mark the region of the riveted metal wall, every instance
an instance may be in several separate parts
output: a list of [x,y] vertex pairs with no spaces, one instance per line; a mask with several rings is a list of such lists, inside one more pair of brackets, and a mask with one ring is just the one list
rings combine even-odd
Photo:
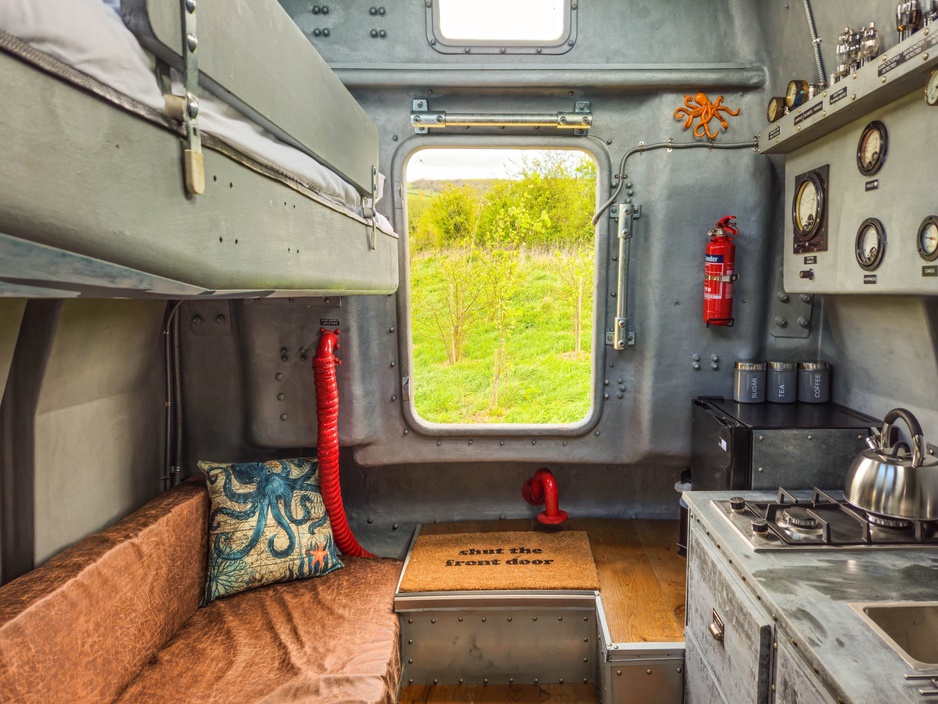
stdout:
[[[784,302],[781,262],[785,216],[783,160],[746,151],[646,151],[629,159],[624,194],[643,208],[634,230],[630,313],[637,345],[620,351],[596,344],[596,421],[570,433],[535,427],[500,432],[432,433],[410,418],[400,383],[409,374],[406,236],[401,241],[402,286],[392,297],[342,298],[339,315],[346,345],[339,374],[342,415],[343,472],[353,523],[390,545],[401,542],[392,534],[417,521],[529,514],[514,495],[526,472],[543,463],[560,468],[561,487],[569,481],[579,507],[592,514],[672,515],[676,505],[669,485],[689,459],[691,399],[698,395],[731,395],[733,360],[746,358],[827,359],[834,363],[834,399],[874,415],[912,395],[913,409],[927,414],[935,406],[916,391],[916,371],[897,368],[875,378],[890,358],[889,342],[877,334],[884,321],[908,329],[917,362],[935,367],[933,306],[916,297],[878,301],[836,296]],[[703,3],[594,1],[579,8],[576,45],[560,57],[441,55],[427,44],[424,2],[387,3],[351,2],[313,4],[282,0],[282,4],[346,83],[379,128],[381,169],[391,180],[379,207],[405,236],[405,206],[400,193],[404,165],[411,152],[429,145],[585,146],[600,163],[600,199],[610,192],[621,156],[640,143],[694,141],[672,113],[699,89],[741,111],[717,142],[748,141],[765,127],[765,103],[793,77],[813,77],[813,57],[802,6],[799,2],[726,0]],[[287,364],[279,358],[282,330],[296,321],[272,309],[252,324],[251,344],[269,345],[262,355],[245,355],[235,334],[212,341],[185,338],[189,458],[258,457],[306,452],[314,442],[314,413],[307,369],[291,346]],[[426,99],[433,110],[492,112],[567,112],[575,99],[590,99],[593,122],[590,137],[576,138],[513,130],[461,129],[459,135],[415,135],[408,120],[413,99]],[[705,231],[727,213],[739,217],[735,327],[707,330],[701,316]],[[841,2],[814,3],[826,64],[833,65],[833,46],[841,25],[874,19],[886,29],[891,10],[872,0]],[[599,227],[596,333],[610,329],[615,312],[614,222],[604,216]],[[274,367],[281,364],[288,390],[310,398],[278,414]],[[315,323],[327,308],[321,301],[298,299]],[[208,408],[208,389],[223,390],[222,408]],[[235,329],[240,329],[238,304],[232,304]]]
[[[701,150],[648,152],[631,157],[621,198],[643,206],[632,244],[631,316],[637,345],[618,352],[604,344],[615,315],[615,222],[604,216],[598,228],[595,337],[594,417],[575,428],[431,428],[416,419],[399,385],[411,374],[409,357],[406,240],[402,242],[402,293],[395,297],[398,332],[389,339],[382,323],[370,325],[373,345],[397,344],[380,367],[363,371],[372,388],[386,389],[373,408],[381,429],[354,448],[354,462],[366,466],[441,462],[558,462],[576,464],[679,466],[688,460],[690,398],[703,393],[729,394],[734,359],[764,355],[768,345],[804,347],[807,340],[766,338],[773,284],[766,285],[766,273],[775,278],[778,174],[774,163],[750,150],[720,151]],[[704,90],[742,111],[718,141],[750,142],[762,120],[763,47],[754,12],[747,3],[729,1],[689,6],[670,3],[591,3],[578,8],[576,45],[560,56],[441,54],[427,43],[424,3],[388,3],[383,14],[370,12],[381,4],[352,2],[336,6],[283,3],[380,127],[382,168],[394,186],[379,206],[404,233],[406,214],[400,188],[407,159],[418,149],[431,146],[507,146],[585,148],[593,154],[599,166],[599,200],[609,197],[624,152],[641,143],[696,141],[673,116],[686,94]],[[461,129],[458,134],[415,135],[409,124],[409,109],[414,98],[426,99],[432,111],[540,113],[571,109],[576,99],[590,99],[594,126],[586,139],[526,130]],[[708,228],[727,213],[737,215],[744,234],[738,241],[740,269],[735,328],[707,329],[701,316],[704,245]],[[359,311],[364,315],[384,316],[384,303],[365,301]],[[386,36],[370,37],[371,24],[384,30]]]
[[[562,606],[538,606],[534,597],[530,606],[518,605],[495,608],[480,606],[479,600],[470,595],[461,603],[454,603],[445,609],[396,610],[401,614],[403,678],[408,684],[480,684],[597,683],[597,627],[594,608]],[[533,642],[539,643],[535,652],[524,646]]]
[[[858,294],[841,295],[828,293],[823,296],[823,314],[830,331],[816,340],[818,356],[834,363],[833,400],[881,418],[892,407],[903,406],[913,411],[921,421],[927,438],[938,437],[938,404],[934,392],[938,379],[938,300],[935,295],[913,296],[873,296]],[[801,49],[810,41],[801,1],[772,0],[754,4],[760,26],[773,29],[765,35],[773,50],[768,68],[767,95],[783,95],[788,81],[796,77],[816,81],[811,52]],[[885,52],[899,43],[895,25],[895,3],[872,0],[815,0],[812,4],[825,65],[830,73],[834,68],[837,37],[846,25],[856,29],[875,21]],[[924,105],[907,105],[905,100],[898,139],[903,142],[924,143],[934,117]],[[911,185],[926,180],[934,163],[917,159],[915,150],[906,149],[902,156],[898,151],[889,155],[893,173],[903,173]],[[868,207],[856,197],[846,203],[847,212],[862,212]],[[859,220],[838,235],[853,243]],[[905,217],[893,203],[885,207],[891,219]],[[860,179],[855,164],[845,164],[843,172]],[[782,216],[789,219],[789,201],[782,203]],[[798,151],[802,162],[810,152],[809,147]],[[859,136],[859,126],[848,138],[853,143]],[[893,114],[898,106],[882,109],[883,114]],[[916,119],[929,122],[918,126]],[[918,202],[919,207],[932,207]],[[889,244],[894,244],[891,231]]]

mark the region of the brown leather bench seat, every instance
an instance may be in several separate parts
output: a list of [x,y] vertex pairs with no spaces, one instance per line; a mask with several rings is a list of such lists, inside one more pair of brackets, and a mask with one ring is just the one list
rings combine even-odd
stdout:
[[397,560],[342,558],[347,566],[323,577],[259,588],[197,608],[205,580],[208,498],[203,485],[184,485],[161,496],[112,527],[69,548],[38,569],[0,588],[0,699],[19,702],[382,702],[395,702],[400,676],[400,627],[392,603],[402,564]]

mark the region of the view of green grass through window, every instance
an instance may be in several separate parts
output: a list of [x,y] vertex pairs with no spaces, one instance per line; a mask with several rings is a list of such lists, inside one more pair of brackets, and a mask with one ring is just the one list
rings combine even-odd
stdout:
[[406,167],[413,354],[411,389],[417,414],[426,421],[440,423],[515,423],[552,424],[578,422],[586,417],[591,404],[591,362],[594,276],[594,229],[589,222],[596,206],[596,170],[594,160],[580,151],[434,149],[417,152]]

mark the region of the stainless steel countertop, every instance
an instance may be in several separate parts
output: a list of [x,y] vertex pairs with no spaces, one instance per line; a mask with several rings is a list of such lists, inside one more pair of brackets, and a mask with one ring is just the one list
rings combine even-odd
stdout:
[[719,514],[721,509],[710,502],[738,495],[751,500],[773,500],[775,492],[718,491],[714,492],[686,492],[683,496],[692,516],[691,520],[709,532],[709,538],[745,577],[750,589],[760,596],[765,608],[777,617],[778,627],[797,647],[805,661],[816,670],[820,680],[835,698],[854,704],[870,704],[874,702],[927,702],[917,691],[928,682],[905,682],[903,675],[913,669],[847,605],[855,601],[938,601],[938,548],[859,550],[787,550],[755,553]]

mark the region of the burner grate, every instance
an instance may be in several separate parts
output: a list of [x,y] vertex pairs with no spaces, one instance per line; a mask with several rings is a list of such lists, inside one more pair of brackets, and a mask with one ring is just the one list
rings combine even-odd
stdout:
[[812,490],[810,498],[799,498],[784,488],[779,488],[776,501],[745,501],[740,497],[734,497],[733,502],[722,502],[731,509],[725,513],[727,519],[752,540],[751,524],[765,522],[769,530],[760,532],[757,539],[760,544],[768,542],[779,543],[779,547],[853,547],[901,545],[913,547],[917,544],[938,544],[938,522],[911,521],[903,523],[882,517],[870,516],[817,487]]

